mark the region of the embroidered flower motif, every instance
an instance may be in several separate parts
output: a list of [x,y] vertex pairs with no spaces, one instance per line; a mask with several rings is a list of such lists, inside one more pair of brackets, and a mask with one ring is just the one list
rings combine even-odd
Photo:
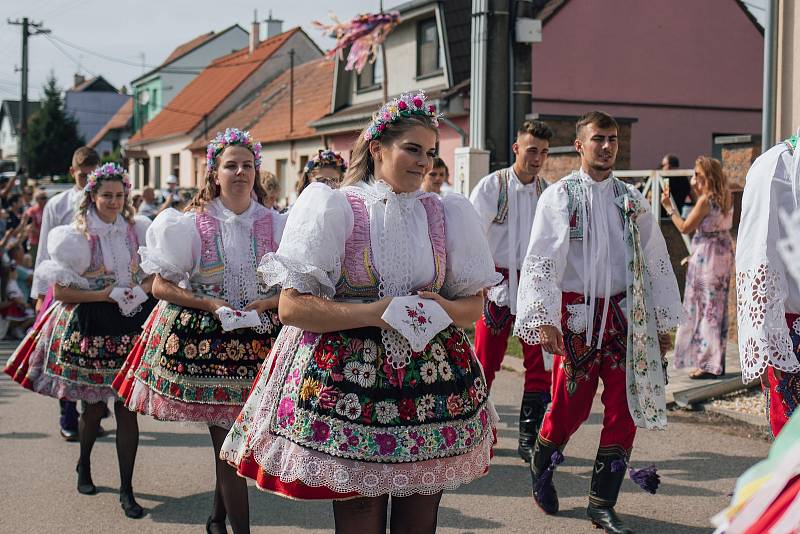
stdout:
[[392,434],[384,433],[376,433],[374,439],[378,446],[380,455],[385,456],[390,455],[394,453],[397,446],[397,442],[395,438]]
[[330,409],[334,408],[336,404],[339,397],[339,391],[329,386],[324,386],[320,388],[318,395],[318,404],[321,408],[330,410]]
[[305,378],[302,385],[300,390],[299,397],[304,401],[314,397],[317,397],[319,393],[322,386],[318,380],[310,378]]
[[442,345],[438,343],[433,343],[430,347],[430,351],[432,356],[435,361],[440,362],[444,361],[447,357],[447,353]]
[[248,374],[248,368],[245,366],[239,366],[237,369],[237,373],[240,377],[245,378]]
[[354,420],[359,418],[361,414],[361,406],[357,395],[353,393],[349,393],[337,401],[336,406],[336,412],[340,415],[344,416],[351,420]]
[[207,340],[203,340],[199,342],[198,346],[200,354],[203,355],[207,354],[210,350],[210,342]]
[[358,379],[359,385],[365,388],[368,388],[374,385],[376,378],[376,371],[375,367],[371,364],[367,363],[360,366],[360,375]]
[[421,422],[425,422],[428,416],[428,410],[421,404],[417,406],[417,419]]
[[316,442],[325,442],[330,435],[330,426],[323,421],[319,420],[314,420],[311,424],[312,434],[311,439]]
[[294,424],[295,417],[294,416],[294,403],[290,397],[284,397],[280,402],[277,410],[277,414],[279,425],[282,427],[290,426]]
[[449,448],[453,446],[456,443],[458,435],[456,429],[451,426],[445,426],[441,428],[440,433],[444,439],[445,445]]
[[398,408],[392,401],[381,401],[375,404],[375,414],[377,419],[380,424],[389,424],[396,418],[399,416]]
[[238,361],[244,356],[245,352],[245,348],[243,344],[238,340],[234,339],[229,342],[226,347],[226,354],[228,358],[234,361]]
[[362,370],[362,365],[358,362],[348,362],[345,366],[343,373],[346,380],[355,383],[359,383],[361,378]]
[[103,346],[104,342],[104,338],[100,336],[96,336],[92,338],[92,345],[97,348],[101,348]]
[[324,347],[321,349],[316,351],[314,355],[314,359],[316,364],[320,369],[325,370],[331,369],[333,367],[338,363],[338,356],[332,347],[328,350]]
[[399,400],[399,415],[401,420],[406,421],[410,421],[415,417],[416,413],[416,407],[413,399],[407,397]]
[[435,382],[438,375],[435,363],[430,361],[425,363],[420,367],[420,372],[422,380],[427,384],[431,384]]
[[195,345],[193,344],[187,344],[184,348],[184,356],[188,359],[194,359],[197,355],[197,349]]
[[446,405],[448,412],[451,416],[457,416],[461,415],[464,411],[463,401],[461,397],[455,394],[450,394],[447,399]]
[[377,358],[378,350],[378,346],[372,339],[368,339],[364,341],[362,352],[362,357],[365,362],[373,362]]
[[451,367],[448,362],[443,361],[438,365],[437,369],[442,380],[449,381],[453,379],[453,375]]
[[179,339],[175,334],[171,334],[168,338],[166,344],[165,350],[166,354],[170,355],[174,354],[178,351],[179,347]]

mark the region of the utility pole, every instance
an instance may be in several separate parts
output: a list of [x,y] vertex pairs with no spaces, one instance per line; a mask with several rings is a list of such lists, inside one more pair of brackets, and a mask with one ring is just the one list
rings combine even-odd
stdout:
[[[21,21],[18,19],[13,21],[9,19],[7,20],[8,24],[22,26],[22,53],[21,80],[20,119],[18,149],[18,169],[25,169],[27,174],[29,167],[26,155],[27,143],[28,101],[28,38],[33,35],[44,34],[50,33],[50,30],[42,27],[43,23],[32,22],[25,16]],[[26,175],[24,172],[21,176],[22,186],[26,185]]]
[[289,72],[290,76],[289,87],[289,133],[293,132],[293,125],[294,103],[294,60],[295,50],[291,49],[289,53],[290,59],[290,68]]

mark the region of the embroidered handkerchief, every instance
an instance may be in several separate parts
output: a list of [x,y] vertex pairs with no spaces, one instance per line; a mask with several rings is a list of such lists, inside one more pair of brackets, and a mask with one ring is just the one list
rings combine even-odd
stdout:
[[452,323],[452,319],[436,301],[429,299],[424,299],[418,296],[408,296],[404,297],[394,297],[382,316],[383,320],[391,326],[408,341],[413,352],[421,352],[437,334]]
[[229,331],[242,328],[249,328],[261,325],[261,320],[257,311],[253,310],[248,311],[234,310],[228,307],[222,306],[215,311],[220,320],[224,331]]
[[129,317],[135,315],[140,309],[141,305],[148,300],[147,295],[139,285],[132,288],[122,287],[115,287],[110,294],[111,298],[116,301],[122,314]]

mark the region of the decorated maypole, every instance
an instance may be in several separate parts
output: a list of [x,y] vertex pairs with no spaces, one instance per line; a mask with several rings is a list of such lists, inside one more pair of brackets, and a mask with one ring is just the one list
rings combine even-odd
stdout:
[[345,51],[349,49],[345,70],[355,70],[359,75],[367,64],[375,62],[380,47],[383,61],[383,102],[388,101],[388,72],[385,52],[383,44],[388,35],[400,21],[400,13],[395,11],[384,13],[358,15],[348,22],[341,22],[334,14],[330,15],[333,22],[328,25],[318,21],[311,22],[314,27],[322,30],[324,34],[335,39],[335,44],[325,55],[330,59],[344,60]]

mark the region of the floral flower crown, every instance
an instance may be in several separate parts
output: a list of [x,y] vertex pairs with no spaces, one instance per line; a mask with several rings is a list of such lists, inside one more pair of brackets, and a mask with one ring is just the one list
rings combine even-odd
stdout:
[[436,110],[435,106],[429,103],[423,91],[421,89],[417,94],[405,93],[383,105],[380,109],[373,117],[372,121],[364,133],[363,136],[366,141],[376,140],[380,138],[386,128],[401,118],[406,118],[412,115],[420,115],[430,117],[434,126],[438,128],[438,120],[441,115]]
[[113,163],[107,163],[98,167],[88,175],[86,185],[83,190],[88,193],[95,191],[100,181],[104,181],[116,177],[122,178],[125,194],[129,193],[132,187],[128,176],[124,169],[119,164]]
[[317,155],[311,158],[306,164],[304,168],[304,173],[308,173],[317,168],[326,167],[333,167],[343,173],[347,170],[347,165],[341,155],[331,150],[319,150]]
[[223,132],[218,132],[216,136],[207,146],[207,169],[209,173],[214,170],[216,163],[216,159],[227,146],[239,145],[248,149],[253,153],[256,172],[259,170],[261,163],[261,143],[253,141],[250,132],[234,128],[228,128]]

